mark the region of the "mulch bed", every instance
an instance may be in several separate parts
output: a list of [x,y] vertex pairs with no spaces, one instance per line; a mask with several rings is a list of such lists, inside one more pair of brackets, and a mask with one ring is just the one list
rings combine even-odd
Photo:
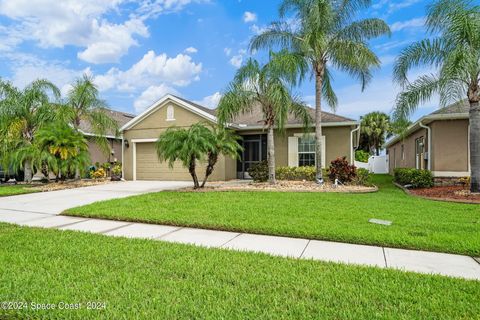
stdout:
[[37,190],[41,192],[55,191],[69,189],[99,185],[110,183],[113,182],[109,179],[96,179],[98,180],[90,179],[85,180],[68,181],[56,182],[52,182],[44,184],[35,184],[32,188],[33,190]]
[[[267,183],[239,183],[237,184],[233,182],[223,183],[210,183],[208,187],[195,190],[197,192],[233,191],[266,191],[289,192],[322,192],[345,193],[365,193],[378,191],[378,188],[374,186],[369,187],[365,186],[349,185],[334,186],[332,183],[327,182],[320,186],[314,182],[308,181],[290,181],[280,180],[274,185]],[[194,188],[184,188],[183,191],[192,191]]]
[[440,186],[438,187],[427,188],[417,189],[413,189],[407,190],[412,194],[423,197],[437,200],[452,201],[457,202],[480,203],[480,194],[471,194],[469,190],[462,186]]

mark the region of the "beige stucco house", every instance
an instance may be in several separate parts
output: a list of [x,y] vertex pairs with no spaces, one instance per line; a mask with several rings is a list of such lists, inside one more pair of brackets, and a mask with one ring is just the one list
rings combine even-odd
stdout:
[[[209,109],[192,102],[173,95],[166,95],[143,112],[131,120],[122,127],[123,149],[123,175],[126,180],[191,180],[188,171],[179,164],[175,164],[172,170],[166,162],[160,162],[157,157],[155,149],[155,142],[163,131],[172,126],[187,127],[199,122],[217,123],[215,110]],[[225,180],[248,177],[247,170],[252,164],[266,159],[266,132],[259,121],[262,117],[260,109],[255,109],[250,113],[243,115],[234,120],[230,127],[236,131],[242,138],[244,150],[239,160],[223,157],[219,159],[210,180]],[[300,122],[292,118],[288,120],[286,133],[275,135],[275,153],[277,166],[298,166],[315,164],[313,135],[309,134],[305,135]],[[344,117],[324,112],[323,121],[324,148],[322,163],[327,164],[334,159],[341,156],[346,156],[349,161],[353,162],[354,149],[357,144],[358,122]],[[199,174],[204,174],[205,166],[201,165]]]
[[[122,141],[121,136],[112,131],[107,133],[106,137],[108,141],[110,152],[106,152],[101,149],[95,141],[95,135],[92,131],[89,121],[81,120],[79,129],[87,139],[90,156],[92,164],[98,163],[102,164],[106,162],[119,162],[122,158]],[[119,128],[120,128],[133,119],[135,116],[131,114],[119,111],[109,109],[105,109],[104,112],[111,118],[117,122]]]
[[431,170],[434,176],[438,178],[456,178],[470,176],[469,151],[469,106],[466,101],[462,101],[436,111],[423,117],[411,125],[403,135],[396,136],[389,140],[386,144],[389,162],[389,171],[391,174],[396,167],[409,168],[426,169]]

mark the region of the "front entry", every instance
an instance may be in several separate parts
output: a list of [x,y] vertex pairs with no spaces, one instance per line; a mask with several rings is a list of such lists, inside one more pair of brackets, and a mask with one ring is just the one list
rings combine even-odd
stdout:
[[237,179],[249,179],[251,178],[248,173],[248,168],[255,164],[259,162],[267,159],[267,141],[265,133],[260,135],[248,135],[242,136],[242,140],[241,144],[244,149],[239,160],[237,160]]

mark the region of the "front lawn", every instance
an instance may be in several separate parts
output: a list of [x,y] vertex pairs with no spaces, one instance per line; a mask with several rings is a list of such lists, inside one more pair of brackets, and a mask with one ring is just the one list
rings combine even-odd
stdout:
[[[279,319],[286,318],[309,319],[317,318],[340,319],[435,319],[455,318],[472,319],[480,315],[480,282],[400,272],[400,271],[280,258],[259,254],[205,248],[147,240],[136,240],[67,231],[39,229],[0,224],[0,285],[0,319],[208,319]],[[59,310],[66,304],[80,304],[78,310]],[[99,310],[86,310],[88,301],[98,303]],[[18,310],[6,310],[9,305],[3,302],[17,302]],[[33,310],[32,308],[45,308],[53,306],[54,310]]]
[[0,185],[0,197],[16,195],[30,193],[39,192],[39,190],[33,189],[32,186],[28,185]]
[[[401,190],[393,186],[390,176],[375,176],[374,183],[380,187],[379,192],[367,194],[309,193],[277,192],[161,192],[102,202],[68,210],[66,214],[70,215],[207,228],[337,241],[465,254],[480,257],[480,206],[476,205],[439,202],[421,199],[406,194]],[[394,221],[391,226],[378,225],[367,222],[372,218]]]

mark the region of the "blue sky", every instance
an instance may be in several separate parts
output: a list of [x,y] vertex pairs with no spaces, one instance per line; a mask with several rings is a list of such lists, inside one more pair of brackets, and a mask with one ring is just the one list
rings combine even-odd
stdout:
[[[278,6],[281,1],[235,0],[145,0],[140,1],[124,0],[14,0],[0,0],[0,76],[21,87],[37,78],[48,78],[66,93],[73,80],[87,72],[94,77],[103,97],[113,109],[136,113],[140,112],[166,93],[174,93],[213,108],[236,70],[251,55],[247,52],[249,40],[270,22],[278,19]],[[375,17],[383,18],[392,28],[392,36],[379,38],[371,42],[371,46],[383,63],[381,69],[375,71],[375,76],[366,91],[362,93],[358,84],[341,72],[334,72],[334,87],[339,98],[337,113],[357,119],[366,112],[380,110],[390,113],[398,89],[392,84],[391,77],[392,64],[399,51],[410,43],[425,36],[424,22],[426,1],[414,0],[392,1],[373,1],[372,7],[360,13],[358,18]],[[308,81],[294,90],[303,97],[307,103],[313,105],[314,84]],[[413,119],[432,111],[437,103],[433,101],[418,109]],[[257,53],[256,58],[262,59],[265,54]],[[428,70],[412,71],[412,77],[422,71]]]

